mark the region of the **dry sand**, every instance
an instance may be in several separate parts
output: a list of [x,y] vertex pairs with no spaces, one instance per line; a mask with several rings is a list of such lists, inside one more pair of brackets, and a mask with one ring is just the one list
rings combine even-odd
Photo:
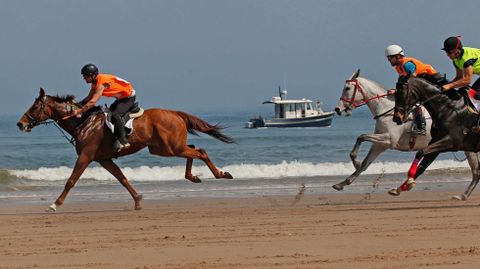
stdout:
[[144,210],[132,211],[133,202],[68,202],[56,213],[44,213],[47,204],[2,204],[0,212],[0,268],[168,268],[401,268],[480,268],[480,195],[474,193],[469,201],[458,201],[450,200],[451,195],[459,192],[415,191],[394,198],[384,194],[363,195],[346,193],[317,196],[307,194],[301,197],[265,197],[242,199],[192,199],[161,201],[144,201]]

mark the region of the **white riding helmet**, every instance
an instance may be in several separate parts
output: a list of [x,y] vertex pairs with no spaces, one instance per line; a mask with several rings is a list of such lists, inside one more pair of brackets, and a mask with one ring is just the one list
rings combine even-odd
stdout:
[[385,55],[386,57],[400,54],[401,55],[403,56],[404,55],[404,51],[403,50],[400,46],[396,45],[391,45],[387,47],[385,51]]

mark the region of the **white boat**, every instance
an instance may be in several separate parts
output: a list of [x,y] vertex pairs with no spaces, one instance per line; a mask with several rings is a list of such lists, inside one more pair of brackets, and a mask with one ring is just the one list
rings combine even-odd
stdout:
[[315,102],[305,98],[297,100],[291,99],[287,99],[287,91],[283,90],[279,87],[279,96],[272,97],[271,100],[263,102],[263,104],[274,104],[275,117],[268,119],[264,119],[261,115],[249,120],[244,127],[249,128],[276,127],[280,127],[284,128],[289,127],[323,127],[330,126],[334,115],[334,111],[324,112],[321,107],[319,101]]

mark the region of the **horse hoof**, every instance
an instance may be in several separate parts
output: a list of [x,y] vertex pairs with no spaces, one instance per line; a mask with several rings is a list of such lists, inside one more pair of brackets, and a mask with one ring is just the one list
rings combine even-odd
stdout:
[[187,177],[188,180],[194,183],[200,183],[202,182],[200,178],[197,176],[190,176],[192,177]]
[[57,208],[56,204],[52,204],[44,211],[51,213],[57,212],[56,211],[56,206]]
[[141,204],[139,203],[143,200],[143,196],[144,195],[140,194],[138,195],[134,198],[135,204],[135,205],[134,209],[137,210],[141,210],[142,208]]
[[233,176],[228,172],[223,172],[223,174],[222,178],[231,179],[233,179]]
[[456,195],[452,196],[452,199],[455,200],[463,201],[467,200],[467,197],[463,194],[461,195]]
[[344,189],[343,185],[339,184],[336,184],[331,187],[338,191],[340,191]]
[[388,195],[389,194],[393,196],[398,196],[400,195],[400,191],[397,189],[390,189],[392,190],[388,191]]

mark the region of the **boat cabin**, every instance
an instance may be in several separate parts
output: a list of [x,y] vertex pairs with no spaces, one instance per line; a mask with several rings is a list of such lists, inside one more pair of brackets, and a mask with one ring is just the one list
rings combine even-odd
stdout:
[[262,104],[274,104],[274,111],[275,113],[274,118],[279,119],[285,119],[306,118],[319,115],[321,111],[320,111],[320,106],[308,99],[304,98],[297,100],[291,99],[287,99],[287,90],[283,90],[279,87],[279,96],[272,97],[271,100],[263,102]]

